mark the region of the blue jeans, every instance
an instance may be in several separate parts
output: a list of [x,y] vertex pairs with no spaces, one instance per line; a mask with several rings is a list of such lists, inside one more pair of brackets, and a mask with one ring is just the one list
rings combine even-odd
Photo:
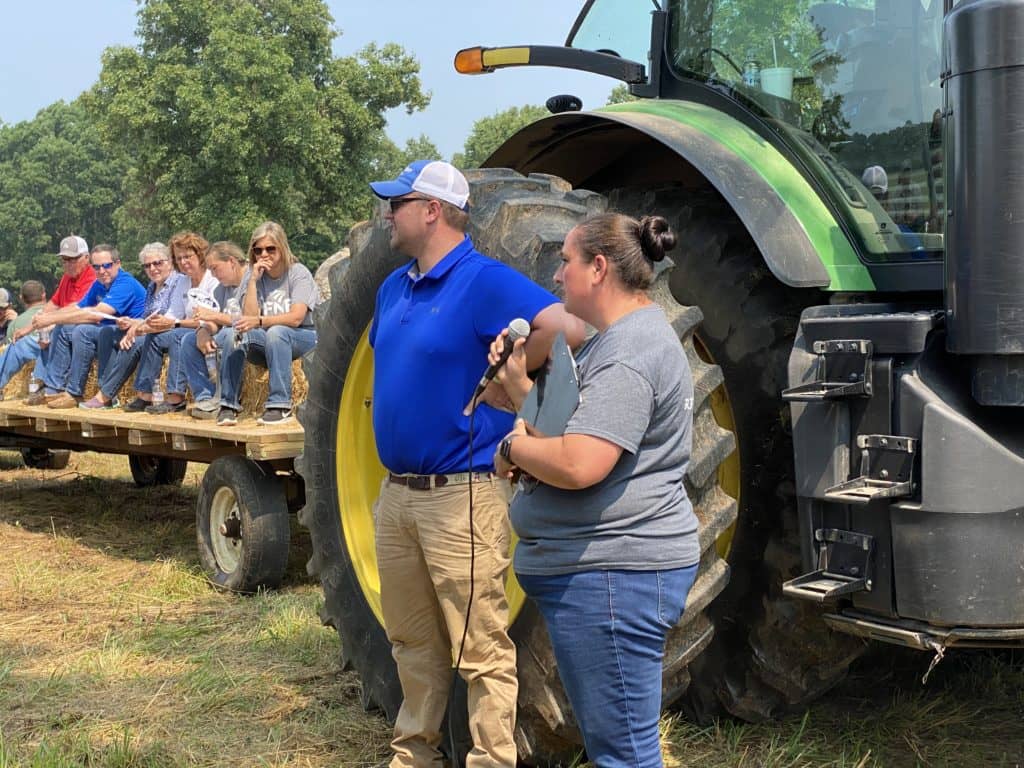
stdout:
[[136,338],[131,348],[123,350],[118,346],[125,333],[115,327],[107,327],[101,334],[98,346],[109,359],[106,365],[101,365],[103,372],[100,379],[100,390],[107,398],[112,400],[118,393],[136,369],[145,346],[148,340],[148,336],[141,336]]
[[[237,410],[241,409],[239,397],[244,364],[246,360],[269,368],[269,391],[266,403],[267,408],[291,408],[292,361],[304,355],[314,347],[317,333],[311,328],[295,328],[279,325],[267,329],[256,328],[244,333],[241,340],[236,342],[233,329],[225,328],[217,337],[221,352],[221,405]],[[232,332],[222,336],[225,330]]]
[[159,377],[162,368],[164,355],[168,354],[169,360],[165,391],[169,393],[184,395],[186,390],[186,377],[181,365],[180,344],[190,330],[185,328],[174,328],[163,332],[147,335],[148,343],[144,345],[135,380],[134,386],[137,392],[151,393],[155,382]]
[[658,768],[662,765],[658,727],[662,694],[662,661],[667,632],[678,622],[697,571],[697,566],[658,571],[599,570],[549,576],[516,575],[526,594],[537,604],[548,629],[560,676],[581,729],[588,758],[599,768]]
[[[45,360],[46,370],[43,382],[49,392],[66,391],[75,396],[82,396],[93,358],[98,360],[98,373],[101,379],[110,354],[109,345],[105,340],[113,333],[118,333],[116,326],[103,326],[92,324],[71,325],[57,326],[51,336],[49,359]],[[104,343],[100,344],[101,333],[104,337]]]
[[42,351],[34,333],[31,333],[8,345],[4,350],[0,351],[0,391],[2,391],[17,372],[29,362],[35,360],[33,375],[36,379],[41,379],[45,373],[45,365],[42,359]]
[[[188,387],[191,391],[195,402],[213,399],[216,395],[216,383],[210,378],[207,368],[204,354],[198,349],[196,341],[196,331],[190,330],[183,337],[178,348],[181,359],[181,368],[185,376]],[[233,328],[224,327],[213,337],[219,349],[223,350],[230,342],[234,334]]]

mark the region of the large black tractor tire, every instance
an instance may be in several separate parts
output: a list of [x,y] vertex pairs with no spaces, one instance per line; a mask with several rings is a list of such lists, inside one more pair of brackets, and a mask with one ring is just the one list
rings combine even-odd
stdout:
[[270,471],[241,456],[224,456],[214,460],[204,474],[196,504],[196,535],[201,563],[212,584],[227,591],[249,593],[279,587],[287,567],[290,535],[289,517],[283,482]]
[[[342,665],[360,672],[364,707],[380,709],[393,720],[401,701],[401,691],[385,633],[374,612],[363,561],[372,550],[371,505],[380,478],[360,465],[377,462],[371,436],[353,425],[369,421],[371,391],[366,366],[369,355],[363,335],[371,319],[376,289],[386,275],[405,260],[389,251],[387,230],[377,225],[367,243],[352,256],[343,281],[332,273],[332,301],[318,313],[318,345],[304,361],[310,394],[298,413],[305,430],[305,449],[296,466],[305,479],[307,502],[298,519],[310,530],[314,551],[307,570],[320,578],[326,596],[321,618],[340,632]],[[699,359],[691,337],[701,318],[699,310],[680,306],[670,298],[667,272],[660,275],[653,296],[663,305],[688,354],[695,381],[695,421],[693,459],[686,485],[701,521],[702,564],[680,624],[670,635],[665,656],[664,702],[676,702],[688,687],[688,666],[709,643],[714,630],[705,610],[728,580],[728,568],[716,553],[715,540],[735,522],[736,502],[718,487],[718,468],[734,450],[734,436],[717,424],[711,410],[711,394],[722,382],[720,369]],[[569,229],[587,215],[605,209],[605,199],[592,193],[573,191],[560,179],[537,175],[525,177],[503,169],[469,172],[473,210],[470,232],[479,250],[512,265],[550,289],[559,262],[561,243]],[[581,739],[560,681],[543,621],[528,601],[514,621],[510,632],[518,647],[519,707],[516,738],[520,759],[534,765],[568,765],[579,755]],[[464,717],[454,716],[451,725],[458,733],[459,748],[465,749]],[[343,498],[361,500],[362,509],[342,508]],[[370,475],[352,492],[353,476]]]
[[787,384],[787,363],[803,307],[827,300],[819,292],[789,288],[773,277],[747,231],[724,200],[713,191],[695,193],[672,187],[662,189],[616,190],[609,197],[609,207],[634,214],[658,213],[666,217],[679,236],[678,248],[670,254],[677,264],[670,278],[671,294],[682,304],[700,306],[705,319],[696,333],[707,354],[722,370],[739,449],[739,501],[739,519],[727,558],[731,571],[730,583],[709,611],[716,628],[714,641],[691,668],[693,680],[685,698],[685,708],[700,721],[725,713],[754,722],[797,711],[841,680],[850,664],[866,649],[863,641],[830,631],[822,620],[822,611],[809,603],[782,596],[782,582],[801,574],[789,408],[779,396]]
[[58,470],[66,468],[70,459],[71,451],[63,449],[52,450],[43,448],[22,448],[21,453],[23,461],[27,467],[34,469]]
[[161,485],[181,485],[187,470],[187,461],[176,459],[129,453],[128,457],[130,469],[135,484],[139,487],[149,487]]

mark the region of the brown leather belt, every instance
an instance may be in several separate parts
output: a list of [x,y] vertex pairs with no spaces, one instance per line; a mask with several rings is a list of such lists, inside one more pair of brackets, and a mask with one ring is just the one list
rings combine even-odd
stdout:
[[[388,474],[389,482],[405,486],[415,490],[428,490],[452,485],[465,484],[469,482],[471,473],[464,472],[453,474],[421,475],[405,474],[407,475]],[[481,482],[489,480],[494,477],[493,473],[476,472],[471,474],[474,482]]]

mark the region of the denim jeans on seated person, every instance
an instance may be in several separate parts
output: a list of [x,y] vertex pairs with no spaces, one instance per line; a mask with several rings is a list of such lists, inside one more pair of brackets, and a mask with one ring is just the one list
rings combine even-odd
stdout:
[[115,398],[137,367],[144,348],[148,340],[148,336],[138,336],[128,350],[122,350],[119,345],[125,333],[115,327],[107,327],[101,337],[99,344],[100,350],[104,350],[110,356],[100,380],[100,390],[109,400]]
[[599,570],[546,576],[517,574],[520,584],[542,613],[550,636],[560,676],[582,732],[589,760],[598,768],[660,768],[662,764],[658,727],[662,689],[662,661],[667,633],[678,622],[696,574],[697,566],[658,571]]
[[184,395],[186,391],[186,378],[181,362],[181,356],[178,347],[190,330],[185,328],[174,328],[163,332],[147,335],[148,342],[143,348],[136,375],[134,386],[137,392],[151,393],[154,382],[158,380],[162,369],[164,354],[168,355],[169,362],[164,391],[168,393]]
[[42,379],[45,372],[45,365],[42,359],[42,353],[35,333],[30,333],[15,341],[14,341],[0,352],[0,392],[4,389],[9,382],[27,363],[34,361],[33,378]]
[[83,394],[92,361],[96,358],[98,365],[98,376],[102,379],[112,348],[108,340],[114,334],[121,332],[114,326],[87,324],[57,326],[51,336],[49,358],[45,361],[46,371],[43,381],[48,392],[65,391],[80,398]]
[[44,374],[40,377],[47,392],[56,392],[63,391],[71,364],[70,330],[75,326],[55,325],[51,331],[50,344],[44,351],[43,357],[45,368]]
[[240,411],[240,392],[245,360],[269,368],[269,391],[266,403],[266,408],[292,408],[292,361],[304,355],[314,347],[317,333],[311,328],[294,328],[278,324],[268,329],[253,329],[243,334],[241,339],[237,341],[233,330],[225,336],[218,335],[218,344],[221,350],[221,405]]
[[[195,403],[199,403],[213,399],[216,395],[217,389],[216,384],[209,376],[204,354],[198,348],[196,342],[196,331],[190,329],[182,338],[178,348],[181,359],[181,368],[186,378],[188,387],[191,391]],[[224,350],[231,341],[234,335],[234,329],[230,327],[224,327],[213,337],[219,350]]]

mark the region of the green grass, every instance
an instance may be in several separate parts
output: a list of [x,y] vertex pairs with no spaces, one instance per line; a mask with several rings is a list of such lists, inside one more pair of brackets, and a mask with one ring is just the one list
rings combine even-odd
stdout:
[[297,555],[283,591],[244,598],[217,592],[204,579],[195,551],[194,504],[202,466],[192,468],[181,489],[137,489],[132,485],[124,456],[75,455],[67,471],[52,473],[20,469],[0,451],[4,503],[0,504],[0,549],[6,556],[0,579],[0,766],[369,766],[385,756],[390,728],[378,717],[362,712],[356,676],[338,671],[337,635],[318,621],[321,594],[300,569],[309,545],[298,529],[292,541]]
[[[372,766],[386,755],[390,729],[378,716],[362,712],[358,676],[338,670],[338,635],[318,622],[321,594],[302,572],[309,545],[302,530],[293,530],[291,567],[282,591],[245,597],[221,594],[207,585],[197,561],[193,526],[196,491],[203,467],[193,465],[181,489],[135,489],[123,456],[74,455],[69,469],[55,473],[25,470],[13,453],[0,453],[0,768],[160,768]],[[727,720],[700,727],[673,713],[662,718],[663,745],[667,768],[843,768],[1024,766],[1024,655],[1007,652],[950,652],[923,687],[920,682],[930,656],[880,644],[854,666],[848,679],[805,713],[770,723],[742,724]]]

